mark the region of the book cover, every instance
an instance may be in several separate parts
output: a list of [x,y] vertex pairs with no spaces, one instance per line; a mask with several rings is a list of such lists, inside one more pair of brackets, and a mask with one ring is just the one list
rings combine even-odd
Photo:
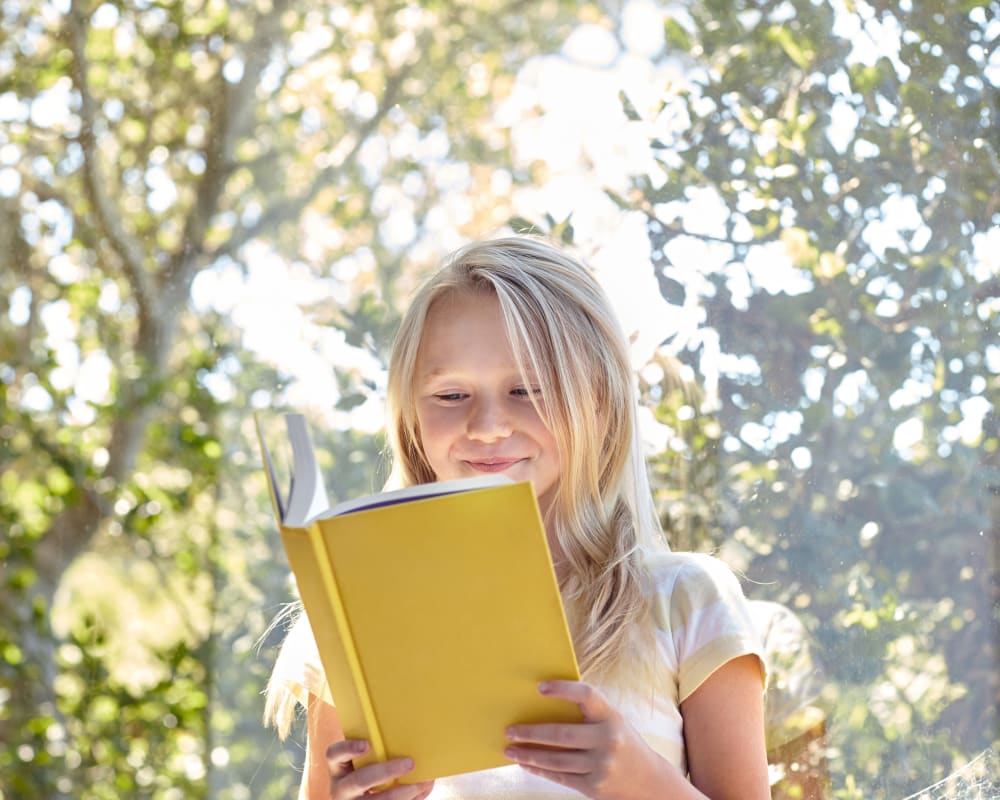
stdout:
[[[372,742],[365,762],[409,755],[416,764],[406,783],[510,764],[503,754],[508,724],[581,720],[576,705],[538,694],[537,683],[548,678],[579,680],[578,669],[532,485],[496,476],[413,487],[329,507],[302,416],[291,414],[287,421],[292,445],[293,488],[287,501],[279,493],[263,436],[260,445],[287,554],[346,736]],[[289,516],[297,508],[303,516]]]

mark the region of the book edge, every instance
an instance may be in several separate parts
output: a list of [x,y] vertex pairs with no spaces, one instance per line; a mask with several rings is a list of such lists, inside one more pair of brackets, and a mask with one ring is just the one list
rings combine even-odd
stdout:
[[510,485],[516,482],[505,476],[499,475],[463,478],[413,485],[399,489],[382,492],[342,501],[316,517],[311,521],[317,521],[347,514],[405,502],[432,498],[444,495]]

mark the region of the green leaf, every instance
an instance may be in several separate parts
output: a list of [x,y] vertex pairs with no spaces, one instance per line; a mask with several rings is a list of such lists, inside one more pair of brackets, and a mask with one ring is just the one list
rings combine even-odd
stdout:
[[352,392],[341,395],[336,404],[336,408],[340,410],[349,411],[363,404],[369,398],[366,394],[359,392]]
[[524,218],[519,216],[514,216],[508,219],[507,224],[514,232],[527,234],[530,233],[538,233],[542,232],[541,228],[535,224]]
[[622,109],[626,116],[631,121],[640,121],[641,117],[624,90],[620,90],[618,96]]
[[23,658],[23,654],[20,648],[15,643],[6,643],[0,650],[0,655],[3,661],[10,665],[16,666],[22,662]]
[[769,32],[771,37],[795,64],[802,69],[808,69],[811,61],[811,55],[805,51],[791,29],[783,25],[774,25]]
[[605,188],[604,192],[620,209],[632,211],[634,207],[633,204],[628,201],[615,191]]
[[687,291],[685,286],[681,283],[671,278],[666,277],[661,270],[656,270],[656,277],[660,292],[666,301],[672,305],[683,306]]
[[664,35],[668,49],[678,50],[687,53],[691,51],[692,47],[691,38],[687,30],[671,16],[667,15],[664,19]]

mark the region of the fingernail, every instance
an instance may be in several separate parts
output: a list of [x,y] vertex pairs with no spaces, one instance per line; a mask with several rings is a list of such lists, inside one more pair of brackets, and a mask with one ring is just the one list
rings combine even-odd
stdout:
[[512,748],[506,748],[504,751],[504,756],[513,761],[517,760],[516,759],[515,750]]
[[546,694],[551,688],[549,682],[541,682],[538,687],[540,693]]
[[366,750],[368,745],[366,741],[354,741],[351,746],[352,751],[357,753],[361,753]]

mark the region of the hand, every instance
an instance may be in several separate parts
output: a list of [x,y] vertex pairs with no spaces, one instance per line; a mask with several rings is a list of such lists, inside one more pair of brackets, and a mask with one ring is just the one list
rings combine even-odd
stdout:
[[577,704],[584,716],[583,723],[563,723],[516,725],[507,729],[507,737],[516,744],[506,749],[504,753],[528,772],[575,790],[595,800],[625,800],[637,791],[645,798],[654,787],[674,781],[681,775],[648,746],[634,729],[597,689],[583,682],[554,680],[540,684],[539,691],[547,696],[563,698]]
[[368,743],[361,740],[342,740],[328,746],[325,755],[330,775],[329,800],[352,800],[363,797],[384,800],[424,800],[433,788],[434,781],[414,784],[394,785],[380,791],[374,791],[377,787],[388,784],[413,770],[413,761],[408,758],[398,758],[371,764],[355,769],[352,760],[367,751]]

